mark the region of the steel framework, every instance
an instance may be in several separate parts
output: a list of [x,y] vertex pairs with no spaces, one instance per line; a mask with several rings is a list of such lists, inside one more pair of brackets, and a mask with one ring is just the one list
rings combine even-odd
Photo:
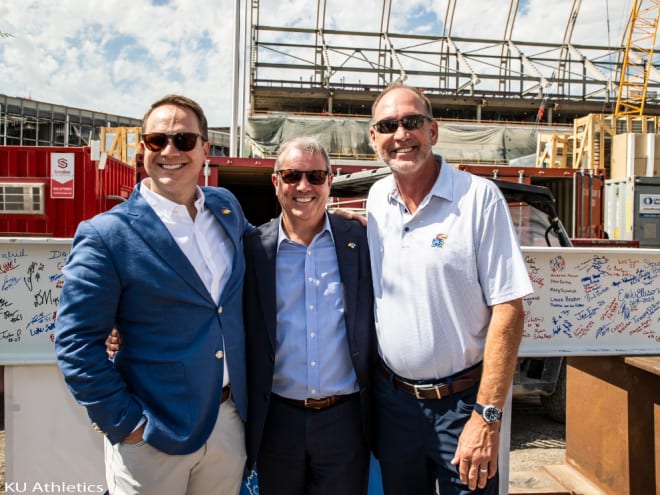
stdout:
[[[485,105],[492,99],[530,101],[542,108],[548,102],[588,102],[611,106],[605,113],[611,112],[616,101],[624,44],[614,47],[572,43],[572,37],[582,0],[572,0],[561,42],[547,43],[513,39],[512,35],[520,0],[510,0],[506,25],[501,39],[483,39],[460,37],[452,34],[456,9],[467,7],[470,3],[448,0],[442,31],[437,36],[390,32],[390,19],[393,0],[382,0],[379,32],[349,31],[326,28],[326,0],[317,0],[316,25],[296,28],[260,24],[260,0],[251,0],[250,104],[252,111],[268,111],[269,100],[265,96],[269,91],[284,90],[326,93],[329,100],[325,109],[332,113],[332,98],[340,92],[363,92],[378,91],[390,82],[399,79],[423,89],[428,95],[474,98]],[[647,99],[648,107],[657,107],[657,96],[660,85],[656,64],[650,63]]]

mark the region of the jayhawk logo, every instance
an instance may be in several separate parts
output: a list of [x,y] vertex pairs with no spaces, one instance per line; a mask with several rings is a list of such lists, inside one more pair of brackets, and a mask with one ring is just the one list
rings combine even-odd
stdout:
[[441,248],[443,247],[448,236],[447,234],[437,234],[433,240],[432,241],[432,247],[437,247]]

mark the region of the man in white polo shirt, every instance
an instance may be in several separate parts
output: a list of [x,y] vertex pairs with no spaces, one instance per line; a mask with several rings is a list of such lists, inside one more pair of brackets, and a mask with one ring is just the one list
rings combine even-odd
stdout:
[[375,387],[376,451],[382,469],[384,494],[433,494],[437,482],[442,495],[475,493],[496,494],[498,489],[497,463],[501,410],[512,382],[523,325],[522,298],[533,291],[504,197],[489,180],[456,170],[431,151],[439,136],[429,100],[420,91],[398,82],[387,87],[372,105],[371,143],[381,159],[392,168],[392,175],[374,184],[368,197],[368,232],[374,287],[376,325],[380,357]]

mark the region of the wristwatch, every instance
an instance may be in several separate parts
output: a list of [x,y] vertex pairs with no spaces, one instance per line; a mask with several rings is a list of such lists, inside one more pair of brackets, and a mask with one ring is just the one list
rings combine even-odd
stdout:
[[483,406],[475,402],[474,411],[478,413],[487,423],[491,424],[501,420],[502,416],[502,410],[494,405],[487,405]]

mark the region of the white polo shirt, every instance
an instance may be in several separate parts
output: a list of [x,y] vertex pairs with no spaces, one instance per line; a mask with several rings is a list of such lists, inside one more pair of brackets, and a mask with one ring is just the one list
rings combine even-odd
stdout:
[[408,212],[399,194],[392,175],[380,180],[372,186],[367,200],[368,223],[367,227],[374,285],[376,325],[380,355],[391,369],[402,377],[421,380],[441,378],[463,370],[482,360],[487,328],[491,315],[490,306],[522,297],[531,293],[533,289],[511,220],[506,201],[496,185],[487,179],[454,169],[439,157],[442,163],[439,176],[430,192],[413,216]]

